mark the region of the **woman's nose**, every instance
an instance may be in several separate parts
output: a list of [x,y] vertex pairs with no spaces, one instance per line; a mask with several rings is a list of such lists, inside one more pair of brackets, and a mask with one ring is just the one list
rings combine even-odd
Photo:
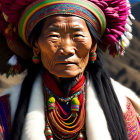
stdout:
[[66,39],[65,37],[65,39],[61,41],[61,44],[59,50],[59,55],[74,55],[75,51],[73,44],[73,41],[69,38]]

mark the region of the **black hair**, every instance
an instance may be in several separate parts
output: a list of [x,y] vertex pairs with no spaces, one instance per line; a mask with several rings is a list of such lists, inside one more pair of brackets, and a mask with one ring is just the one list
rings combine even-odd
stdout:
[[[93,86],[95,87],[98,99],[105,115],[110,133],[113,140],[127,140],[127,135],[124,118],[123,117],[123,113],[122,111],[115,92],[111,83],[110,77],[105,69],[103,62],[103,57],[101,52],[100,49],[97,49],[97,59],[94,64],[89,62],[86,69],[93,82]],[[42,67],[42,65],[41,64],[37,65],[33,64],[28,68],[28,73],[26,77],[23,82],[20,94],[19,102],[17,108],[15,115],[15,116],[12,129],[12,140],[20,140],[25,119],[26,114],[27,112],[31,94],[32,87],[37,75],[41,71]],[[43,22],[41,22],[36,26],[40,28],[34,28],[34,29],[31,36],[30,37],[30,42],[34,43],[38,38],[41,32],[41,29],[43,25],[44,20]],[[99,36],[97,32],[91,24],[87,20],[86,22],[89,30],[93,38],[97,40],[98,43],[99,41]],[[32,35],[34,37],[31,39]]]
[[44,25],[45,19],[44,19],[40,21],[33,30],[29,36],[28,42],[34,47],[35,45],[35,43],[38,39],[41,33],[43,25]]
[[[105,115],[110,133],[113,140],[128,140],[127,134],[126,127],[122,110],[121,108],[117,97],[111,82],[110,76],[107,71],[104,65],[104,62],[102,53],[100,49],[98,48],[96,52],[97,54],[97,61],[96,59],[95,63],[88,63],[87,70],[88,71],[93,83],[94,88],[95,87],[98,99]],[[95,37],[95,33],[98,34],[96,33],[94,28],[90,22],[87,22],[87,25],[92,36]],[[98,42],[100,42],[99,40]]]
[[18,104],[14,118],[12,129],[11,140],[20,140],[21,138],[22,131],[25,120],[25,117],[28,110],[28,107],[30,99],[32,88],[34,82],[36,78],[36,77],[40,71],[42,66],[39,64],[34,64],[32,63],[29,67],[27,74],[27,75],[24,80],[21,87],[20,95],[19,99]]

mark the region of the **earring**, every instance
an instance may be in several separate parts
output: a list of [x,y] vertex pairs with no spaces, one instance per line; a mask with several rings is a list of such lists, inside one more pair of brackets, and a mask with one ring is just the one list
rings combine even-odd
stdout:
[[91,63],[94,63],[97,57],[96,50],[97,46],[95,44],[95,46],[90,52],[90,59]]
[[33,54],[32,61],[36,64],[38,64],[40,62],[39,51],[38,49],[34,48],[33,49]]

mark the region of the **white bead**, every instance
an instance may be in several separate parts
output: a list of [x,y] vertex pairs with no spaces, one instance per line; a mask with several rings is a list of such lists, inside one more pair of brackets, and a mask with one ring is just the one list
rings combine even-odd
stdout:
[[49,129],[48,128],[47,132],[51,133],[53,132]]
[[129,18],[128,16],[127,20],[127,24],[132,25],[132,22]]
[[134,37],[133,36],[130,32],[125,32],[125,35],[129,41],[130,40]]
[[128,16],[133,20],[135,20],[135,17],[131,14]]
[[128,24],[125,25],[126,31],[131,32],[132,32],[132,27]]
[[122,35],[122,37],[121,35],[122,39],[124,42],[127,48],[130,44],[130,41],[125,37],[127,36]]
[[80,133],[79,136],[79,138],[83,138],[84,137],[82,133]]

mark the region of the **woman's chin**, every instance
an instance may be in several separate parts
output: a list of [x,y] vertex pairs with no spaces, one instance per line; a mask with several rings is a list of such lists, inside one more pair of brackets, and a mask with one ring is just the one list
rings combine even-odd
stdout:
[[50,73],[56,77],[61,78],[59,77],[64,78],[72,78],[77,76],[82,72],[80,71],[75,71],[66,70],[59,72],[60,71],[52,73]]

